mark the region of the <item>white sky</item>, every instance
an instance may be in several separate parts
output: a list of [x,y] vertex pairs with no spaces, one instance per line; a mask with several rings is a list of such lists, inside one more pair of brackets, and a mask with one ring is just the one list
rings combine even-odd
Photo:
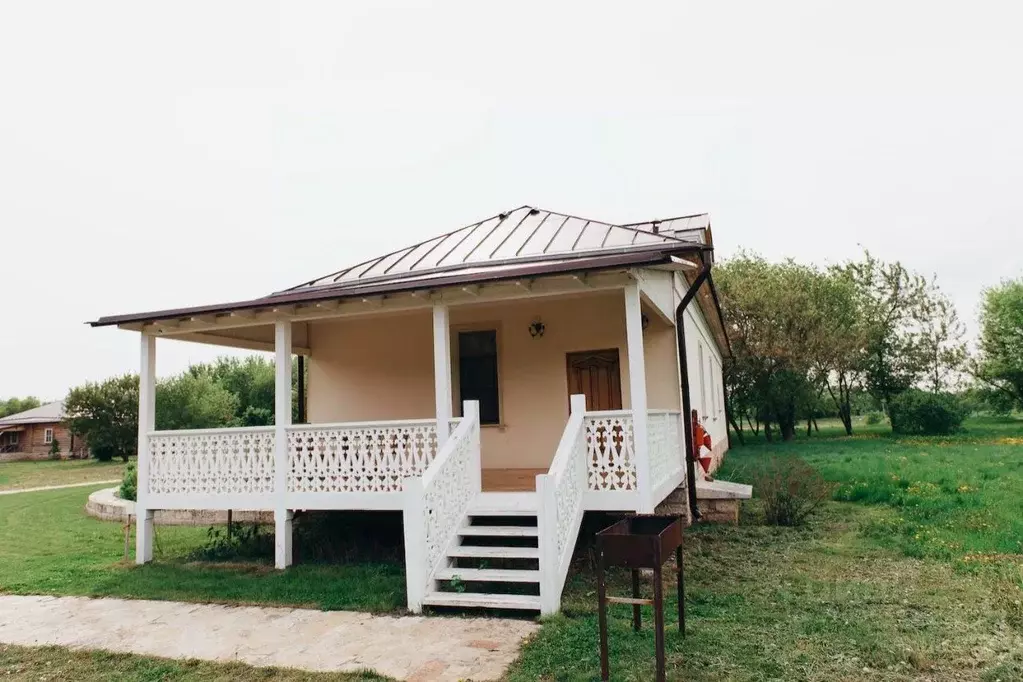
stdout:
[[[938,278],[972,328],[981,288],[1023,273],[1023,111],[1021,11],[1010,2],[709,2],[435,3],[243,2],[33,1],[0,3],[0,246],[5,301],[0,337],[0,397],[29,394],[56,399],[74,384],[138,369],[137,334],[83,326],[97,316],[246,298],[276,290],[525,203],[608,221],[631,221],[710,211],[720,258],[742,246],[768,255],[825,263],[855,257],[861,245]],[[163,341],[157,371],[164,376],[225,350]]]

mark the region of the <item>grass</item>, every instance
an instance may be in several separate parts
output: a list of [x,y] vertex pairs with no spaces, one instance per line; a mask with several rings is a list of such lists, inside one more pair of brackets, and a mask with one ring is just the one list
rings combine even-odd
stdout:
[[0,463],[0,490],[28,488],[120,479],[123,473],[124,462],[102,462],[89,460],[26,461],[6,462]]
[[[966,433],[947,439],[897,439],[878,426],[847,439],[838,428],[822,428],[822,435],[785,444],[756,443],[731,451],[721,478],[753,481],[766,456],[802,457],[836,485],[835,496],[804,528],[777,528],[757,524],[755,500],[739,527],[699,526],[686,535],[688,638],[677,634],[672,580],[665,588],[669,679],[702,681],[833,680],[1023,680],[1023,532],[1020,505],[1023,500],[1023,421],[973,420]],[[565,593],[563,613],[549,621],[527,645],[509,675],[509,682],[591,680],[599,677],[595,577],[585,564],[574,575]],[[611,680],[650,680],[654,675],[652,613],[644,606],[644,630],[633,633],[629,606],[614,606],[610,615]],[[621,570],[612,577],[611,594],[629,594],[628,574]]]
[[315,673],[279,668],[257,668],[238,663],[214,663],[199,661],[182,661],[160,658],[92,651],[81,651],[58,647],[46,647],[34,648],[0,645],[0,675],[3,679],[23,682],[44,680],[56,682],[218,682],[272,680],[276,682],[385,682],[390,679],[371,673]]
[[[707,682],[789,680],[937,680],[1023,681],[1023,454],[1023,421],[989,420],[969,421],[967,433],[944,439],[896,439],[879,427],[859,428],[852,438],[825,424],[820,435],[790,443],[755,443],[731,451],[721,478],[752,481],[766,456],[802,457],[835,484],[835,495],[804,528],[774,528],[758,523],[758,500],[747,506],[741,526],[698,526],[687,534],[686,547],[689,632],[685,640],[676,632],[674,590],[668,580],[667,639],[669,679]],[[0,497],[0,589],[11,592],[159,598],[234,603],[256,603],[399,612],[405,600],[402,567],[391,564],[300,565],[280,574],[263,561],[223,564],[190,561],[188,555],[205,540],[203,528],[160,528],[157,562],[138,568],[122,563],[123,539],[119,526],[88,519],[81,511],[87,488]],[[565,591],[563,613],[546,621],[508,673],[506,682],[595,680],[599,678],[595,581],[584,552]],[[78,664],[96,679],[228,679],[252,679],[245,668],[223,669],[134,657],[107,659],[105,654],[73,654],[99,657]],[[654,678],[652,613],[644,606],[644,630],[633,634],[629,607],[613,606],[611,613],[612,680],[648,680]],[[3,649],[0,662],[32,660],[39,650]],[[628,594],[628,573],[611,575],[611,594]],[[170,666],[166,678],[149,672],[152,666]],[[55,666],[67,651],[50,649]]]
[[216,603],[285,605],[333,610],[360,610],[374,612],[395,612],[405,607],[405,588],[403,566],[391,563],[302,564],[282,573],[273,569],[272,558],[230,563],[191,561],[190,554],[205,543],[207,528],[157,526],[155,561],[140,568],[124,560],[124,530],[120,524],[96,520],[84,514],[83,507],[90,488],[71,489],[0,496],[0,591],[18,594],[53,594],[158,599]]

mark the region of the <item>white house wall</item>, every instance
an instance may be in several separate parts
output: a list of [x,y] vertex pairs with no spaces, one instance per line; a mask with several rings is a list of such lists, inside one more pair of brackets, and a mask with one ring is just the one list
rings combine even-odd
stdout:
[[[722,355],[700,307],[695,300],[686,308],[685,316],[686,352],[690,378],[690,392],[692,408],[698,410],[705,428],[710,435],[716,452],[720,453],[727,448],[727,423],[724,410]],[[675,275],[675,293],[679,302],[689,287],[680,275]]]

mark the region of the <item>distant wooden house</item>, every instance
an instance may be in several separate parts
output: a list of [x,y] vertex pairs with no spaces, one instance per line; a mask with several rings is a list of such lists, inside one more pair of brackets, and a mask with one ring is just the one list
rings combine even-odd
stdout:
[[0,461],[9,461],[23,459],[45,459],[49,457],[55,441],[61,457],[84,457],[88,454],[81,440],[76,441],[64,420],[63,401],[54,401],[26,411],[0,418]]

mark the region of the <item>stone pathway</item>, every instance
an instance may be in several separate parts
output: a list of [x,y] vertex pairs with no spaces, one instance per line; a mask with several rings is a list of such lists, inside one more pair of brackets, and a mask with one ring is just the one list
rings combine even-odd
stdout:
[[107,480],[91,481],[68,484],[27,488],[4,490],[0,490],[0,495],[5,495],[63,489],[81,487],[101,485],[107,485],[113,483],[120,483],[120,479]]
[[317,671],[371,671],[411,682],[432,682],[465,680],[498,680],[517,655],[521,642],[540,627],[531,620],[411,616],[395,617],[352,612],[325,612],[303,609],[225,606],[158,601],[35,596],[0,596],[0,642],[28,646],[54,645],[175,658],[193,658],[214,661],[240,661],[251,665],[289,667]]

